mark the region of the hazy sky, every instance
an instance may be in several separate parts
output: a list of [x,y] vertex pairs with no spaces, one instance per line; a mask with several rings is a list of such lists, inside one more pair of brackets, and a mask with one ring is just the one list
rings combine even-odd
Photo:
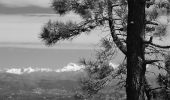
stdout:
[[[19,66],[26,67],[30,66],[45,67],[61,67],[66,65],[71,62],[75,62],[74,63],[79,61],[80,57],[87,57],[91,55],[91,49],[90,51],[92,45],[89,45],[89,44],[98,42],[100,38],[100,33],[102,32],[97,31],[93,31],[92,34],[88,35],[83,34],[77,38],[72,41],[66,41],[59,43],[61,44],[51,48],[45,47],[39,38],[40,32],[41,34],[41,29],[45,23],[46,23],[50,20],[48,19],[55,20],[66,21],[70,20],[77,21],[77,22],[81,20],[81,18],[73,14],[69,14],[65,17],[54,14],[54,12],[50,7],[50,1],[52,0],[0,0],[0,67],[8,67],[15,66],[13,67]],[[81,50],[69,50],[71,49],[83,49]],[[70,49],[68,50],[62,50],[64,49]],[[57,48],[58,50],[55,49]]]
[[[76,21],[80,21],[81,19],[80,17],[73,14],[68,14],[67,16],[63,17],[64,16],[60,17],[59,15],[54,14],[54,12],[50,7],[50,1],[52,0],[0,0],[0,42],[10,42],[14,43],[31,42],[41,43],[41,40],[39,39],[39,35],[44,24],[48,22],[49,19],[56,20],[64,21],[71,20]],[[99,33],[102,33],[98,31],[94,31],[93,34],[87,35],[89,36],[85,35],[84,34],[72,41],[74,43],[96,43],[99,41],[102,34]]]

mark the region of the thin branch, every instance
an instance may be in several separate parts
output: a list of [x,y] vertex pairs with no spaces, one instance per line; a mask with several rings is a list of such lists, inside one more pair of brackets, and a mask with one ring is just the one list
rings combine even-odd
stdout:
[[161,45],[153,43],[152,40],[153,40],[153,36],[152,38],[151,36],[149,41],[144,41],[145,44],[148,44],[153,46],[156,47],[164,49],[169,49],[170,47],[170,45],[166,46]]
[[164,60],[145,60],[146,61],[143,63],[147,64],[151,64],[157,62],[162,61]]
[[151,45],[159,48],[168,49],[170,48],[170,46],[165,46],[152,43],[149,44]]
[[164,87],[156,87],[158,88],[149,89],[152,91],[159,89],[166,88]]
[[123,4],[114,4],[113,3],[112,8],[115,7],[125,5]]
[[146,21],[145,24],[157,25],[158,25],[158,23],[150,21]]

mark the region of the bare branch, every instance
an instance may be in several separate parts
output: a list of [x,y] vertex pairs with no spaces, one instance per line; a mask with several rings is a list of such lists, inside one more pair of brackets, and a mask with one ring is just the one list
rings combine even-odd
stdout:
[[113,4],[112,7],[115,7],[125,5],[123,4]]
[[169,49],[170,47],[170,45],[165,46],[153,43],[152,40],[153,40],[153,36],[152,38],[151,36],[149,41],[144,41],[145,44],[148,44],[153,46],[156,47],[164,49]]
[[124,36],[128,36],[125,34],[117,34],[115,35]]
[[159,48],[168,49],[170,48],[170,46],[165,46],[157,44],[151,43],[149,44],[151,45]]
[[151,64],[157,62],[162,61],[164,60],[145,60],[146,61],[143,63],[147,64]]
[[151,91],[157,90],[158,89],[162,89],[166,87],[158,87],[156,88],[151,89]]
[[157,25],[158,25],[158,23],[150,21],[146,21],[145,24]]

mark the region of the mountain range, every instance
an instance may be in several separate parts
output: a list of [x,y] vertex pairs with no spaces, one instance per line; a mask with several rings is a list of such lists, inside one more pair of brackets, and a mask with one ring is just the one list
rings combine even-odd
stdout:
[[82,65],[78,65],[74,63],[69,63],[68,65],[62,68],[56,69],[48,68],[30,67],[24,68],[20,67],[12,68],[2,68],[1,67],[0,72],[4,72],[8,73],[21,75],[22,74],[29,74],[37,72],[54,72],[58,73],[63,72],[75,71],[75,72],[80,70],[84,68],[84,66]]
[[[12,68],[1,68],[0,70],[1,74],[3,72],[8,73],[21,75],[22,74],[29,74],[39,72],[46,72],[44,73],[51,72],[57,73],[64,72],[75,72],[80,71],[84,69],[84,66],[83,65],[79,65],[74,63],[69,63],[68,65],[62,68],[55,69],[49,68],[31,67],[24,68],[20,67]],[[116,68],[118,65],[111,63],[110,62],[110,66],[113,66],[111,67]]]
[[[28,68],[23,67],[19,67],[13,68],[15,67],[4,68],[0,68],[0,100],[3,98],[11,97],[13,98],[17,97],[16,99],[12,99],[15,100],[48,100],[46,99],[37,99],[37,96],[38,97],[46,97],[55,98],[49,100],[76,100],[74,99],[70,99],[70,97],[74,97],[76,91],[80,91],[79,79],[82,78],[80,77],[87,74],[82,70],[85,68],[83,65],[79,65],[74,63],[70,63],[62,68],[55,69],[53,68],[44,67],[46,68],[36,67],[26,67]],[[155,84],[153,75],[148,75],[148,78],[152,85]],[[110,67],[111,66],[115,69],[119,66],[113,63],[110,63]],[[146,68],[149,70],[153,70],[154,69],[150,67]],[[31,97],[31,99],[25,99],[29,97]],[[107,91],[111,88],[109,87],[108,87]],[[19,97],[23,97],[20,99],[17,98]],[[64,98],[68,98],[66,99],[62,99]],[[61,97],[63,98],[59,98],[60,97]],[[32,99],[35,98],[36,98],[36,99]]]

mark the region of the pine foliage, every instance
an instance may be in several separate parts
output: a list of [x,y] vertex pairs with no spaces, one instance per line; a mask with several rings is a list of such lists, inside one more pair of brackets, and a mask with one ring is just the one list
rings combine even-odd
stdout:
[[[122,79],[121,83],[125,83],[124,79],[126,75],[126,58],[116,71],[109,64],[118,49],[126,55],[126,50],[127,26],[128,6],[127,0],[53,0],[51,5],[55,12],[60,15],[63,16],[71,12],[78,14],[82,18],[82,22],[78,23],[72,22],[66,22],[66,23],[58,21],[50,21],[43,27],[40,38],[48,45],[56,44],[58,41],[72,39],[77,36],[83,33],[89,32],[98,28],[102,28],[106,29],[110,33],[107,38],[108,39],[103,39],[102,46],[103,49],[99,50],[96,56],[96,61],[90,61],[82,60],[81,63],[85,65],[88,73],[88,77],[82,80],[83,86],[82,86],[84,90],[87,90],[88,94],[95,94],[100,90],[106,85],[113,79],[117,77]],[[148,64],[152,64],[157,67],[161,68],[158,61],[162,61],[164,56],[166,55],[166,49],[170,48],[170,46],[161,45],[153,40],[158,41],[157,37],[161,38],[161,39],[167,35],[167,30],[169,19],[167,19],[166,23],[162,23],[159,19],[162,15],[167,16],[170,14],[170,0],[146,0],[146,9],[145,30],[145,34],[143,42],[145,43],[145,53],[144,55],[146,60],[145,63]],[[169,66],[167,60],[165,67]],[[159,76],[163,79],[165,77]]]

